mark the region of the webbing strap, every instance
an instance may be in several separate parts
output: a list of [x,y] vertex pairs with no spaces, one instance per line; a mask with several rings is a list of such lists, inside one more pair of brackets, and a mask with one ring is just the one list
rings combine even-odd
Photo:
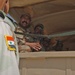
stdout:
[[57,34],[49,35],[48,38],[56,37],[60,37],[65,36],[75,35],[75,31],[68,31],[70,32],[66,32]]

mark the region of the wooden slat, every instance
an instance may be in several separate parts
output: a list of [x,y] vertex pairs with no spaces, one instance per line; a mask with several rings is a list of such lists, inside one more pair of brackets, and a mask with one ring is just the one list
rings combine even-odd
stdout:
[[[50,1],[50,0],[10,0],[10,7],[23,7],[23,6],[31,5],[31,4],[40,3],[40,2],[46,2],[46,1]],[[52,0],[51,0],[52,1]]]
[[21,7],[29,5],[38,3],[43,2],[47,2],[47,1],[51,2],[55,2],[56,4],[56,2],[61,4],[64,3],[64,4],[67,3],[71,3],[73,6],[75,4],[75,0],[10,0],[10,7]]

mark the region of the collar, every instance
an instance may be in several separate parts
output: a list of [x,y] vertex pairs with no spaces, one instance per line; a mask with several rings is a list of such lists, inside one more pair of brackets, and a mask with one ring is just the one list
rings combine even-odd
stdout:
[[0,11],[0,17],[3,19],[5,19],[6,14],[1,10]]

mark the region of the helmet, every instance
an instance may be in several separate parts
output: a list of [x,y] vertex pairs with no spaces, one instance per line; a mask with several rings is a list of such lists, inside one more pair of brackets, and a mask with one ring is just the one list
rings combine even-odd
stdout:
[[38,24],[34,27],[34,31],[37,27],[41,27],[39,28],[44,29],[44,25],[42,24]]
[[22,14],[20,18],[22,18],[26,16],[28,17],[31,22],[31,15],[28,13],[24,13],[26,14]]

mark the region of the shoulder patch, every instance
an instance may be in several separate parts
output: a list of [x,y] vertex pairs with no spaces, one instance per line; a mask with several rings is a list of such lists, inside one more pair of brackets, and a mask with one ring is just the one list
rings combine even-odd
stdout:
[[6,36],[5,34],[5,39],[8,50],[12,51],[15,50],[16,50],[14,39],[12,36]]

